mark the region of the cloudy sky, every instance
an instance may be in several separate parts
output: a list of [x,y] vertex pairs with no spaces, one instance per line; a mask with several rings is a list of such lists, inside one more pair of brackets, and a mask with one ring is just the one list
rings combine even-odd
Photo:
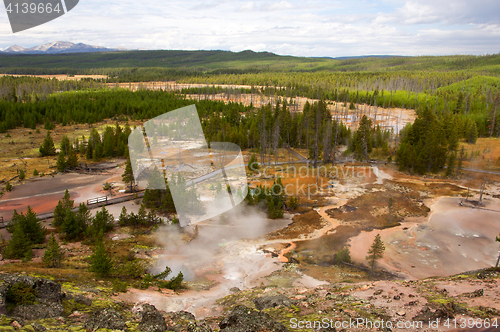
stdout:
[[327,1],[323,0],[256,0],[252,1],[234,0],[153,0],[146,1],[132,0],[80,0],[79,4],[69,13],[51,22],[13,35],[4,6],[0,12],[0,49],[16,44],[26,48],[54,41],[69,41],[109,47],[123,47],[129,49],[225,50],[238,51],[250,49],[256,51],[267,51],[284,55],[327,57],[380,54],[397,55],[431,55],[500,53],[500,0],[376,0]]

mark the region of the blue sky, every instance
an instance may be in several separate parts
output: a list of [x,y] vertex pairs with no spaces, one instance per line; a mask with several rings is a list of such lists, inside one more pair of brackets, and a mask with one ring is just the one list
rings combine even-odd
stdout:
[[406,55],[488,54],[500,52],[500,0],[454,1],[432,0],[376,0],[333,1],[319,0],[302,1],[290,0],[203,0],[185,1],[82,0],[71,12],[55,20],[29,30],[12,34],[4,6],[0,11],[0,49],[16,44],[26,48],[54,41],[80,42],[107,47],[121,47],[129,49],[144,49],[223,50],[240,51],[250,49],[256,51],[267,51],[284,55],[328,57],[377,54]]

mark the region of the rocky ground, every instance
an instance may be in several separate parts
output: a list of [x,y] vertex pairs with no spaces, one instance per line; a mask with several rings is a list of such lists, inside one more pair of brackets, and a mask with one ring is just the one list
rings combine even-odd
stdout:
[[[109,331],[113,330],[157,332],[170,331],[231,331],[235,332],[262,331],[404,331],[448,331],[460,327],[461,322],[493,326],[500,323],[500,269],[489,269],[445,278],[434,278],[415,281],[383,281],[348,284],[331,284],[314,287],[279,287],[273,284],[244,290],[232,289],[232,294],[217,301],[223,309],[221,316],[198,320],[190,313],[184,311],[174,312],[163,312],[146,303],[135,304],[113,300],[114,294],[111,285],[105,282],[86,285],[53,280],[26,275],[0,274],[0,309],[3,313],[0,319],[0,331]],[[290,263],[274,274],[274,278],[287,277],[300,272],[298,265]],[[439,328],[428,327],[429,322],[439,322]],[[30,300],[26,294],[30,292],[35,295]],[[19,284],[26,287],[20,293]],[[24,303],[20,303],[21,298],[25,299]]]

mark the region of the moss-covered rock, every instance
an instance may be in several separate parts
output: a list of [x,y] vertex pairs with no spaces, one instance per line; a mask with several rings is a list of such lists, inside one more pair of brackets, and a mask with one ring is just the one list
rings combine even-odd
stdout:
[[127,326],[123,317],[119,312],[112,308],[108,308],[96,311],[93,315],[86,320],[83,326],[84,329],[89,329],[94,331],[102,328],[106,329],[119,330],[127,330]]
[[246,332],[250,331],[257,332],[271,331],[282,332],[287,331],[287,328],[280,323],[273,320],[268,314],[242,306],[236,306],[230,314],[219,323],[220,331],[229,332]]

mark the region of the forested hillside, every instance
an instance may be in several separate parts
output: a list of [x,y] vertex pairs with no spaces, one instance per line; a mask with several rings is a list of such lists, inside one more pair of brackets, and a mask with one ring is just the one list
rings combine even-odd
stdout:
[[174,72],[184,71],[201,74],[259,72],[259,71],[308,72],[325,71],[350,72],[373,71],[377,72],[390,71],[448,71],[465,70],[480,73],[493,73],[497,76],[500,72],[500,54],[479,56],[463,55],[450,56],[388,57],[364,57],[341,59],[282,56],[267,52],[242,51],[237,53],[226,51],[188,51],[160,50],[158,51],[132,51],[74,54],[34,55],[18,55],[0,54],[0,72],[14,74],[100,74],[119,78],[134,77],[136,81],[156,79],[163,79]]
[[[193,103],[187,96],[195,99],[208,141],[230,141],[259,153],[262,160],[270,160],[279,147],[286,145],[307,149],[313,160],[333,161],[338,144],[348,145],[348,152],[363,160],[372,155],[397,158],[401,168],[420,173],[440,171],[445,164],[454,165],[460,157],[457,141],[462,139],[473,144],[478,137],[500,135],[499,89],[500,56],[399,57],[342,59],[284,57],[269,53],[206,51],[145,51],[63,55],[0,57],[0,70],[7,72],[30,73],[103,74],[109,77],[105,80],[58,81],[38,78],[4,77],[0,79],[0,132],[22,126],[35,129],[38,124],[50,128],[55,124],[85,123],[92,124],[106,119],[135,120],[145,121],[165,112]],[[347,111],[356,112],[367,104],[381,108],[414,109],[419,116],[414,126],[409,125],[400,133],[383,131],[373,119],[363,119],[353,133],[344,125]],[[144,85],[134,92],[119,88],[116,82],[159,81],[158,87],[167,88],[166,80],[188,85],[179,91],[150,90]],[[271,102],[257,107],[232,101],[226,98],[226,102],[211,100],[206,95],[225,94],[229,97],[234,91],[236,96],[249,95]],[[298,97],[310,98],[302,112],[295,112]],[[339,113],[331,114],[328,107],[334,102],[343,106]]]

